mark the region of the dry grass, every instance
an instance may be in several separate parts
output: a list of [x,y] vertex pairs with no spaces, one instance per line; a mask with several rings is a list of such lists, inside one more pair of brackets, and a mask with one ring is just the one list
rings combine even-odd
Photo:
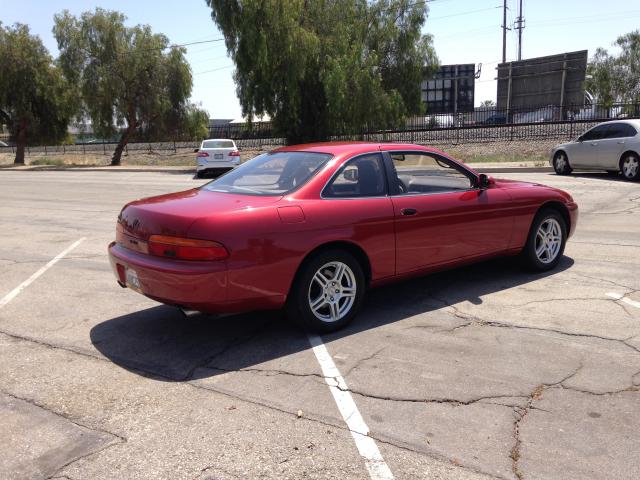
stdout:
[[[462,160],[468,163],[500,163],[505,162],[532,163],[546,165],[550,149],[560,141],[554,140],[537,140],[533,141],[522,141],[458,144],[441,144],[433,146],[446,152],[455,158]],[[172,150],[162,151],[130,151],[122,157],[122,166],[176,166],[191,167],[195,166],[195,154],[192,149],[179,149],[175,154]],[[77,152],[57,153],[45,155],[40,152],[26,156],[26,165],[50,165],[59,167],[68,166],[109,166],[112,151],[105,154],[101,152]],[[252,158],[258,154],[276,148],[272,146],[261,149],[241,149],[242,162]],[[14,155],[10,152],[0,152],[0,165],[13,165]]]

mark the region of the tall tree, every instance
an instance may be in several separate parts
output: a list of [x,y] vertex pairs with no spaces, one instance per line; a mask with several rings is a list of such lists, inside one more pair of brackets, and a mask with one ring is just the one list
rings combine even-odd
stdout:
[[587,70],[586,88],[595,95],[598,102],[606,106],[611,106],[614,102],[627,101],[636,102],[640,101],[640,29],[620,36],[614,44],[620,48],[620,55],[610,55],[604,48],[598,48],[588,65]]
[[67,83],[38,36],[30,35],[28,26],[20,24],[4,27],[0,24],[0,124],[6,124],[17,148],[14,163],[24,164],[25,148],[29,142],[51,142],[56,143],[66,138],[68,125],[73,113],[73,100]]
[[156,127],[171,130],[177,128],[176,122],[183,116],[192,88],[192,80],[190,68],[184,57],[185,49],[170,46],[167,37],[161,34],[154,34],[149,26],[128,27],[124,25],[126,17],[120,13],[97,8],[94,12],[85,12],[78,18],[65,11],[54,16],[55,24],[53,30],[60,52],[60,63],[69,81],[78,86],[81,93],[84,112],[91,120],[94,133],[106,139],[121,132],[111,161],[111,165],[120,165],[123,149],[141,127],[150,130]]
[[406,115],[422,113],[420,82],[437,68],[437,60],[430,36],[420,34],[427,15],[427,3],[405,0],[205,0],[212,10],[212,17],[224,35],[227,48],[236,66],[234,74],[243,115],[249,118],[266,114],[272,118],[276,128],[291,143],[326,139],[331,132],[350,131],[361,128],[367,123],[382,126],[393,124]]

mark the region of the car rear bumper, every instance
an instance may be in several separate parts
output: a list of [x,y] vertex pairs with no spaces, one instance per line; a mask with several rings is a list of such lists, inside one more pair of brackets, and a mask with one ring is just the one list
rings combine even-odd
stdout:
[[177,260],[161,258],[131,251],[113,242],[108,247],[109,258],[112,269],[120,285],[131,287],[126,284],[126,268],[134,271],[139,281],[139,288],[131,288],[152,299],[163,303],[188,309],[211,313],[225,313],[230,310],[227,304],[227,267],[225,261],[204,262]]
[[214,170],[229,170],[235,168],[240,163],[239,158],[237,161],[221,160],[204,160],[199,158],[197,162],[197,171]]

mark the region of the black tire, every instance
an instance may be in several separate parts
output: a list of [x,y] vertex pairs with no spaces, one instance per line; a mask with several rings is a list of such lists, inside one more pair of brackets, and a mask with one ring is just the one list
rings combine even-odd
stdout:
[[[343,250],[336,249],[322,251],[308,259],[304,262],[294,280],[287,302],[285,310],[288,318],[308,330],[320,333],[325,333],[339,330],[351,322],[357,314],[362,304],[366,288],[366,280],[362,267],[353,255]],[[342,264],[349,268],[339,280],[341,285],[331,286],[334,280],[331,275],[337,272],[330,264]],[[351,303],[351,295],[328,297],[333,288],[340,289],[355,289],[355,294]],[[326,289],[321,288],[319,281],[313,278],[323,268],[322,274],[329,280]],[[337,320],[321,319],[318,315],[332,316],[335,304],[338,310],[345,308],[343,312],[337,311]],[[313,311],[310,304],[314,297],[322,302],[317,315]],[[349,288],[349,281],[356,284]],[[352,304],[347,308],[348,303]]]
[[[556,267],[563,255],[566,243],[568,230],[565,220],[560,212],[551,208],[544,208],[538,212],[532,223],[526,244],[521,255],[526,266],[532,270],[537,271],[547,271]],[[555,256],[545,255],[548,251],[543,252],[542,257],[546,256],[547,260],[538,255],[537,250],[541,245],[542,239],[537,238],[541,226],[547,222],[546,226],[551,224],[554,220],[559,228],[561,237],[558,250],[554,250]]]
[[557,175],[567,175],[571,173],[572,169],[569,163],[567,154],[561,150],[554,154],[553,163],[553,167]]
[[[635,181],[640,180],[640,158],[638,154],[632,153],[627,153],[622,156],[620,163],[620,170],[622,174],[625,179]],[[629,165],[632,161],[636,168],[629,168]]]

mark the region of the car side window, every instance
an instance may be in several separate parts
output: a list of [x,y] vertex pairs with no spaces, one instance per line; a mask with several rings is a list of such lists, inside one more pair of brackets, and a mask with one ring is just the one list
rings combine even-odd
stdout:
[[599,125],[588,131],[583,135],[582,139],[585,141],[598,140],[606,137],[608,129],[609,129],[609,125]]
[[397,174],[397,178],[399,194],[427,194],[466,190],[474,187],[474,183],[471,178],[442,157],[425,153],[395,153],[390,153]]
[[637,133],[636,129],[631,125],[627,124],[620,124],[621,129],[621,133],[620,137],[634,137]]
[[621,138],[626,136],[626,131],[624,128],[625,124],[614,123],[616,124],[609,124],[609,127],[604,138],[610,139]]
[[386,181],[384,170],[382,155],[379,153],[360,155],[359,156],[347,162],[325,188],[322,195],[329,198],[350,198],[380,196],[386,195]]

